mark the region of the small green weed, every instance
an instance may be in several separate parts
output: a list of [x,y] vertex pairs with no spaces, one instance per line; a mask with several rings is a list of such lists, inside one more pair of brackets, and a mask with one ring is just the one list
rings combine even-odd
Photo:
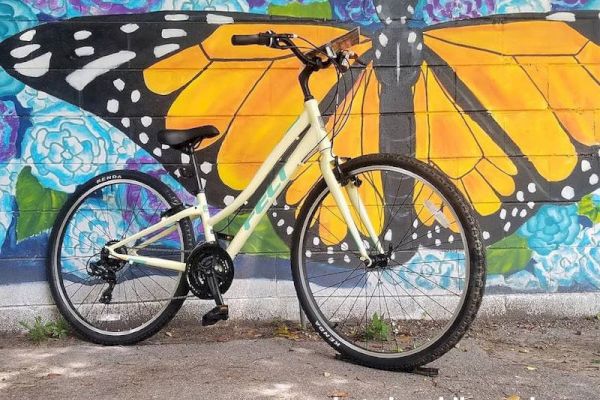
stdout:
[[377,312],[373,314],[372,319],[368,324],[365,331],[365,338],[368,340],[372,340],[387,341],[390,330],[390,326],[384,319],[384,313],[380,317]]
[[34,320],[33,325],[25,322],[20,322],[20,325],[26,329],[28,338],[34,343],[38,344],[50,338],[57,339],[65,338],[69,332],[69,327],[67,322],[62,318],[57,320],[44,323],[41,317],[37,316]]

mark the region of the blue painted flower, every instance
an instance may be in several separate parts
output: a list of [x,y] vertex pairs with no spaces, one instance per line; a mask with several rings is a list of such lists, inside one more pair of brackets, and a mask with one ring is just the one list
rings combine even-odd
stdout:
[[590,247],[585,250],[584,255],[581,259],[581,268],[580,272],[582,280],[589,284],[596,289],[600,291],[600,243],[597,243],[595,247]]
[[423,16],[427,24],[445,22],[460,19],[474,18],[492,14],[495,9],[494,0],[427,0],[423,8]]
[[543,13],[544,12],[549,12],[552,8],[550,0],[532,0],[528,1],[516,0],[496,0],[496,4],[495,13],[502,14],[514,13],[535,12]]
[[49,114],[48,110],[55,110],[57,106],[62,101],[44,92],[26,86],[23,90],[16,95],[17,99],[22,106],[31,110],[32,114],[40,116]]
[[15,144],[19,127],[19,118],[15,109],[14,103],[11,101],[0,101],[0,161],[3,162],[7,161],[13,157],[16,153],[16,146]]
[[539,279],[535,275],[530,272],[525,270],[521,270],[506,277],[504,281],[506,286],[514,290],[527,291],[537,290],[538,292],[541,287]]
[[37,18],[30,8],[24,3],[18,0],[0,0],[0,41],[20,32],[36,25]]
[[120,14],[138,13],[161,10],[162,0],[68,0],[69,4],[69,8],[77,9],[83,15],[97,15]]
[[527,239],[529,247],[539,254],[547,255],[553,250],[557,249],[562,245],[569,245],[573,244],[580,230],[579,219],[577,213],[577,206],[573,204],[565,206],[548,205],[541,206],[539,211],[531,218],[519,229],[518,233]]
[[463,290],[464,280],[453,278],[454,277],[464,277],[465,272],[464,257],[460,257],[459,254],[450,252],[440,252],[425,250],[420,250],[412,259],[401,266],[388,272],[391,276],[383,275],[388,284],[395,285],[401,285],[406,291],[411,292],[426,291],[429,293],[448,294],[448,291],[457,292]]
[[163,4],[162,9],[172,10],[201,11],[201,10],[208,11],[218,11],[241,12],[249,12],[250,8],[246,0],[166,0]]
[[535,262],[533,266],[535,276],[538,278],[541,288],[548,292],[555,292],[561,287],[569,287],[577,282],[580,270],[580,266],[579,261],[581,256],[575,247],[564,247],[560,249],[551,251],[542,256],[534,257]]
[[12,161],[7,164],[2,165],[0,169],[0,247],[1,247],[6,237],[7,232],[13,218],[14,204],[14,196],[13,196],[18,175],[21,169],[21,165],[14,161]]
[[39,12],[52,17],[59,18],[65,16],[69,7],[67,0],[29,0],[29,4],[33,11],[39,14]]
[[102,247],[106,244],[108,236],[115,237],[122,234],[126,227],[126,223],[122,217],[121,213],[117,207],[107,207],[106,203],[100,200],[93,198],[89,198],[74,216],[68,225],[62,249],[63,264],[62,264],[64,272],[69,272],[77,274],[80,278],[87,275],[85,271],[87,260],[97,254]]
[[19,81],[8,74],[5,70],[0,67],[0,97],[13,95],[20,92],[23,89],[25,85]]
[[584,230],[582,239],[578,243],[577,249],[579,250],[580,254],[579,262],[580,268],[579,282],[591,286],[596,289],[600,290],[600,230],[596,227],[592,227]]
[[589,9],[598,9],[599,1],[595,0],[551,0],[552,10],[560,11],[561,10],[566,10]]
[[32,172],[38,179],[43,186],[56,190],[72,193],[77,186],[98,174],[116,168],[123,167],[126,161],[135,150],[133,143],[118,130],[90,115],[83,115],[74,107],[65,104],[51,112],[53,108],[46,109],[50,115],[33,118],[34,126],[28,130],[23,139],[23,160],[27,163],[32,165]]
[[343,21],[351,21],[366,26],[380,22],[374,5],[372,0],[332,0],[331,2],[335,19]]

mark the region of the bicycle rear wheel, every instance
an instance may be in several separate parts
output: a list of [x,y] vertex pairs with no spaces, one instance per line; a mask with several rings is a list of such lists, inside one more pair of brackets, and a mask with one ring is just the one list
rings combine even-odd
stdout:
[[361,260],[358,249],[325,182],[318,182],[305,201],[299,213],[292,246],[292,271],[299,300],[307,316],[319,334],[334,348],[356,362],[381,369],[408,370],[432,361],[451,349],[461,338],[474,318],[481,302],[485,281],[485,256],[479,229],[469,204],[447,178],[431,167],[416,160],[394,155],[377,154],[359,157],[341,166],[343,173],[358,183],[358,192],[378,236],[383,252],[371,238],[365,225],[359,222],[358,212],[351,207],[351,211],[371,258],[379,261],[369,267]]
[[[183,273],[150,267],[137,263],[111,260],[102,255],[102,249],[108,243],[118,241],[159,222],[162,213],[182,203],[175,194],[163,183],[148,175],[134,171],[113,171],[94,178],[82,186],[71,196],[58,215],[50,238],[47,271],[52,295],[61,313],[77,334],[86,340],[105,345],[122,345],[136,343],[154,334],[174,316],[181,306],[189,290]],[[184,262],[187,252],[194,246],[194,236],[191,222],[186,218],[177,224],[174,231],[149,244],[144,244],[150,237],[154,237],[157,233],[147,235],[129,246],[117,250],[121,252]],[[108,290],[111,279],[115,285],[112,291]]]

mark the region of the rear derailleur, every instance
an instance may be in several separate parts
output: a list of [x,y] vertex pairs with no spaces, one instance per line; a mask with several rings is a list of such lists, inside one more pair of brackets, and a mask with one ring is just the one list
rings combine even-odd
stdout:
[[[109,304],[112,300],[112,294],[117,282],[117,272],[125,266],[126,261],[114,259],[109,257],[109,252],[105,247],[117,242],[115,241],[109,241],[101,251],[99,260],[90,262],[89,263],[86,268],[89,275],[92,276],[98,277],[108,284],[108,288],[104,290],[100,297],[99,301],[104,304]],[[120,254],[126,254],[126,250],[123,248],[119,248],[114,251]]]

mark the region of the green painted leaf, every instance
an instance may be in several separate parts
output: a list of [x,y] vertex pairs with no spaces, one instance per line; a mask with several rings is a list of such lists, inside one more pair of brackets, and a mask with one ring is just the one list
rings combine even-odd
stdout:
[[[256,228],[240,252],[247,253],[258,253],[273,257],[278,256],[280,257],[284,255],[288,256],[289,252],[289,247],[279,236],[274,229],[268,217],[264,216],[260,221]],[[249,214],[239,214],[223,232],[231,235],[235,235],[244,223]],[[215,229],[219,230],[226,225],[225,221],[215,227]]]
[[488,247],[487,252],[487,270],[489,274],[502,274],[506,275],[512,273],[525,269],[531,258],[532,250],[528,247],[527,240],[518,234],[514,234]]
[[280,16],[288,16],[308,18],[315,18],[332,19],[332,11],[329,2],[323,1],[324,2],[308,3],[303,4],[295,2],[285,5],[279,5],[271,4],[268,8],[268,14]]
[[16,185],[16,199],[19,211],[19,215],[16,227],[17,239],[19,241],[39,233],[51,227],[60,208],[67,199],[68,195],[65,193],[44,188],[31,173],[31,167],[25,167],[21,172],[18,177]]
[[578,206],[578,214],[588,217],[594,224],[600,223],[600,204],[595,203],[591,194],[585,196],[579,201]]

